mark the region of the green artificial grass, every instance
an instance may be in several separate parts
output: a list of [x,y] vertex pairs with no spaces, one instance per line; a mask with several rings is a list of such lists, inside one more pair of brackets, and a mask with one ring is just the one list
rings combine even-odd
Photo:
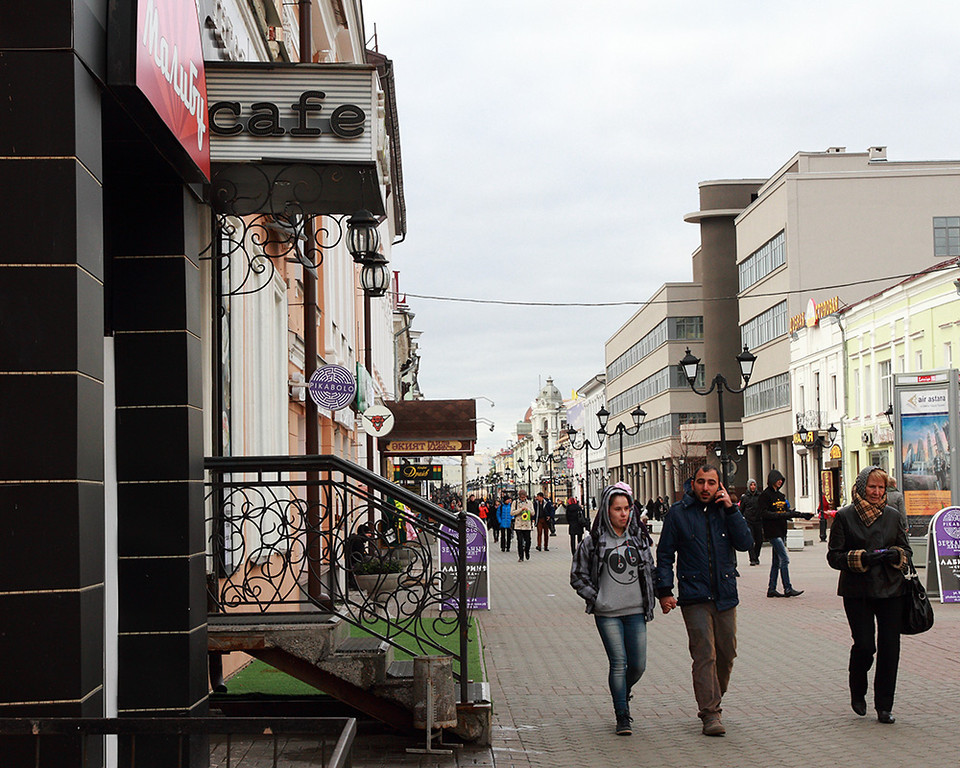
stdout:
[[[315,696],[324,692],[283,672],[255,658],[251,663],[232,676],[226,682],[230,696],[255,693],[273,696]],[[468,666],[471,680],[480,681],[485,679],[480,661],[481,652],[476,621],[471,621],[468,636]],[[447,649],[457,650],[459,643],[459,636],[455,633],[450,636],[437,636],[429,623],[420,629],[429,637]],[[394,658],[398,660],[408,659],[421,654],[412,638],[401,638],[397,640],[404,648],[394,647]],[[372,633],[350,625],[350,637],[365,637]],[[369,628],[382,631],[383,623],[378,621]]]

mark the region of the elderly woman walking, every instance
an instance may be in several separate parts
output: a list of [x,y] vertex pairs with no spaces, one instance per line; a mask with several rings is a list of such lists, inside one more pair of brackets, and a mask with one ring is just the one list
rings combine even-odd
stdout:
[[646,623],[654,618],[653,558],[650,548],[651,540],[635,514],[631,488],[623,482],[604,489],[590,533],[581,542],[573,559],[570,578],[571,585],[586,602],[586,612],[593,614],[609,663],[608,680],[616,717],[616,734],[629,736],[632,732],[629,702],[631,688],[641,679],[646,665]]
[[905,575],[912,552],[898,511],[886,503],[887,474],[879,467],[869,466],[859,473],[852,492],[853,503],[837,511],[829,537],[827,559],[830,566],[840,571],[838,588],[853,639],[848,670],[852,709],[860,716],[865,716],[868,672],[876,657],[876,669],[874,677],[874,703],[879,723],[892,724],[895,720],[892,714],[899,660],[903,594],[905,590]]

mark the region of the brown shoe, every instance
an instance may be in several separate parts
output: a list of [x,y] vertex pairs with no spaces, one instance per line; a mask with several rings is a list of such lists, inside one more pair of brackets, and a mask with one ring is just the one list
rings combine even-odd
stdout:
[[726,732],[719,716],[717,715],[711,717],[705,718],[703,722],[702,733],[708,736],[723,736]]

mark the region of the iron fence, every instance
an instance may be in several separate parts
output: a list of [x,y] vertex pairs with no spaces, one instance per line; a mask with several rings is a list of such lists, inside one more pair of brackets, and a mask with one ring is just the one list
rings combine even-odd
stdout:
[[[211,610],[232,615],[314,611],[329,612],[396,647],[415,653],[453,655],[462,701],[466,701],[469,678],[467,663],[468,612],[466,568],[466,514],[454,514],[359,466],[334,456],[216,457],[206,459],[208,559]],[[441,543],[450,556],[440,563],[439,553]]]

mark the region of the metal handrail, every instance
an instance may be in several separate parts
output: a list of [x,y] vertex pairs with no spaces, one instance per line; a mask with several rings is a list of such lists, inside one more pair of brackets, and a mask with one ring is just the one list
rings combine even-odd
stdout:
[[[273,767],[279,766],[280,752],[277,747],[277,735],[292,735],[318,737],[337,736],[337,741],[325,765],[329,768],[348,768],[357,731],[356,718],[296,718],[276,717],[268,718],[230,717],[131,717],[127,718],[0,718],[0,737],[34,737],[36,741],[34,752],[39,765],[41,750],[40,738],[74,736],[81,738],[81,760],[86,761],[86,740],[92,736],[115,735],[130,738],[130,768],[136,767],[136,737],[179,737],[178,756],[182,760],[184,750],[183,736],[223,735],[228,737],[226,749],[231,750],[230,737],[234,735],[274,739]],[[57,743],[57,750],[63,750],[62,742]],[[82,762],[78,768],[85,768]]]
[[[467,700],[469,677],[467,666],[468,622],[466,550],[467,514],[454,514],[360,466],[334,455],[306,456],[216,457],[205,458],[209,510],[209,553],[216,576],[211,602],[217,611],[230,614],[298,611],[306,604],[340,615],[345,621],[394,646],[409,651],[411,642],[419,652],[449,654],[455,658],[462,702]],[[397,585],[386,598],[377,594],[388,577],[380,574],[373,594],[362,592],[355,570],[361,562],[386,563],[401,555],[406,558],[396,579]],[[415,541],[404,544],[387,538],[397,531],[361,532],[360,524],[377,514],[405,530],[408,524],[416,534]],[[434,541],[444,541],[456,557],[454,574],[435,561]],[[459,633],[458,651],[454,653],[430,636],[450,636]]]

